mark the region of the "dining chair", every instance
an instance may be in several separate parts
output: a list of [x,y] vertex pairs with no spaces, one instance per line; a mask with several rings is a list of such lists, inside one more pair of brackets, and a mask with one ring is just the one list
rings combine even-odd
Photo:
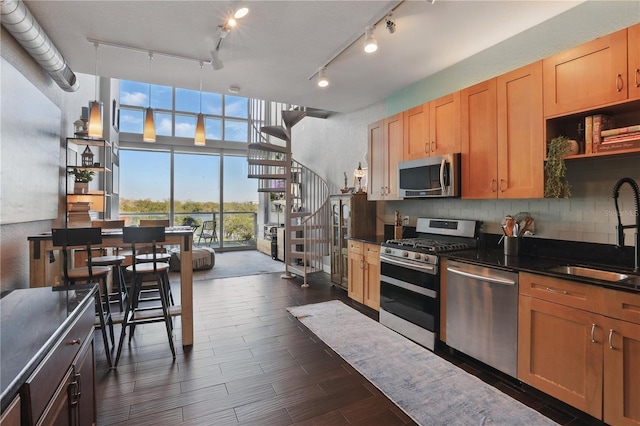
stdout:
[[[217,223],[216,219],[211,221],[204,221],[201,228],[198,239],[198,244],[200,244],[201,239],[205,239],[205,244],[210,245],[213,241],[218,242],[217,232],[216,227],[217,229]],[[206,241],[209,240],[209,243]]]
[[[137,324],[146,324],[164,321],[172,355],[175,360],[175,351],[173,339],[173,325],[170,313],[170,286],[168,273],[169,264],[157,259],[157,243],[165,242],[165,227],[159,227],[123,227],[123,242],[131,244],[132,253],[136,253],[136,245],[151,245],[152,262],[141,262],[135,257],[131,266],[127,267],[127,272],[131,273],[133,277],[123,321],[114,367],[116,368],[120,358],[125,336],[129,327],[129,342],[131,342]],[[143,290],[143,282],[145,278],[153,278],[153,286],[159,295],[160,306],[154,305],[149,307],[148,300],[142,300],[140,296]]]
[[[108,326],[112,347],[114,343],[113,322],[110,309],[108,283],[108,276],[112,269],[111,267],[94,265],[92,257],[92,245],[98,245],[102,244],[101,228],[94,228],[58,228],[52,229],[52,242],[54,247],[60,247],[63,256],[62,263],[64,285],[71,289],[79,283],[97,283],[99,290],[96,294],[95,301],[99,325],[102,333],[108,366],[112,367],[111,352],[107,331]],[[70,258],[70,254],[83,249],[86,253],[86,266],[76,267]]]

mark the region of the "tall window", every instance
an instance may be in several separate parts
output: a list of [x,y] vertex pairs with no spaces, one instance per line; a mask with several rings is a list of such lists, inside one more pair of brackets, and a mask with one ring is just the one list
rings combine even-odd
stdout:
[[[212,243],[218,247],[233,246],[253,247],[256,242],[258,201],[257,180],[247,178],[246,142],[249,138],[249,99],[241,97],[127,81],[120,81],[120,214],[136,225],[140,218],[169,218],[175,226],[190,223],[201,227],[204,221],[215,221],[218,241]],[[142,142],[138,135],[142,135],[144,110],[149,104],[155,110],[156,135],[165,137],[154,144]],[[206,148],[193,146],[196,118],[199,112],[205,113]],[[198,244],[198,228],[193,239]]]
[[170,153],[164,152],[120,150],[120,196],[119,207],[121,216],[128,217],[130,225],[137,225],[140,219],[168,219],[170,208],[170,184],[171,180],[170,169]]

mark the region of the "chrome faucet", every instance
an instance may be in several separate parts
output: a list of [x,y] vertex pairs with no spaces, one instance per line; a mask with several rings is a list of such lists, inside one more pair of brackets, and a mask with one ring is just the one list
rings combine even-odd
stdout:
[[[635,239],[634,243],[635,249],[635,256],[634,272],[640,272],[640,251],[639,244],[640,222],[640,191],[637,183],[632,178],[621,178],[615,185],[613,189],[612,196],[614,199],[618,223],[617,228],[617,246],[620,247],[624,246],[624,229],[635,228]],[[623,226],[621,222],[621,217],[618,204],[619,190],[624,183],[628,183],[632,188],[634,194],[635,208],[635,217],[636,221],[635,225],[627,225]]]

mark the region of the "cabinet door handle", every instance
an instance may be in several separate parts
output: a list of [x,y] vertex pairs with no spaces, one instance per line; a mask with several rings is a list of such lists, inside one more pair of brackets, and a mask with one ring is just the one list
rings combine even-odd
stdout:
[[609,347],[610,349],[614,349],[613,342],[612,342],[614,331],[613,329],[610,329],[609,336],[608,341],[609,339]]
[[617,74],[616,79],[616,90],[617,92],[621,92],[623,85],[622,75],[621,74]]
[[597,326],[596,324],[592,324],[591,333],[591,341],[592,343],[596,343],[595,336],[595,330]]
[[636,87],[640,87],[640,78],[639,80],[640,72],[640,68],[636,68],[634,76],[635,85]]
[[490,192],[496,192],[494,188],[494,184],[496,181],[496,179],[491,179],[490,184]]
[[76,394],[78,399],[81,397],[82,393],[82,377],[80,373],[75,373],[75,377],[77,385],[77,389]]
[[434,152],[435,152],[435,141],[432,141],[431,144],[431,151]]
[[429,151],[429,142],[427,142],[429,141],[425,142],[424,147],[425,154],[426,152],[428,155]]
[[506,180],[502,179],[500,179],[500,184],[499,189],[500,187],[500,192],[505,192],[505,189],[504,184],[506,184]]
[[569,293],[568,291],[564,290],[559,290],[553,289],[549,287],[546,288],[547,291],[552,293],[568,295]]

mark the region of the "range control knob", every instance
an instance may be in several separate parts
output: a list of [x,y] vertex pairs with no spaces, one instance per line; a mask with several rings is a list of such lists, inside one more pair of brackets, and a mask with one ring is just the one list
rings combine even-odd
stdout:
[[385,253],[390,254],[388,253],[392,253],[392,249],[390,248],[385,248]]
[[407,251],[403,251],[402,254],[402,256],[407,258],[409,257],[409,253]]
[[421,260],[421,254],[419,253],[415,253],[414,255],[414,259],[419,260]]

